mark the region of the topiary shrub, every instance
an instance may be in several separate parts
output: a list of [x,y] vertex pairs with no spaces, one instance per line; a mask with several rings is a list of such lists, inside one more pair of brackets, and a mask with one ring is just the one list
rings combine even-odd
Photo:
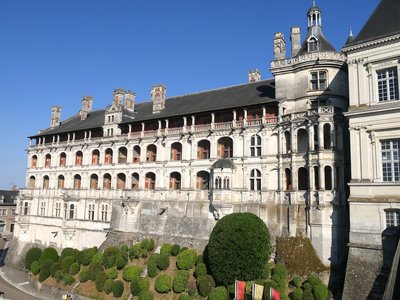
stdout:
[[34,247],[28,250],[25,256],[25,267],[26,269],[30,269],[32,271],[30,268],[33,262],[35,261],[39,261],[42,253],[42,251],[40,248]]
[[315,300],[313,295],[312,291],[311,291],[307,289],[308,290],[304,290],[303,293],[303,298],[301,299],[306,300]]
[[165,243],[161,246],[160,251],[160,255],[166,255],[170,256],[171,254],[172,245],[168,243]]
[[35,275],[39,274],[40,270],[40,265],[39,261],[33,261],[30,266],[30,269],[33,274],[34,275]]
[[286,283],[285,279],[284,279],[277,275],[273,275],[271,278],[275,283],[276,281],[277,289],[281,294],[286,294]]
[[136,277],[132,279],[130,286],[131,294],[134,296],[138,296],[141,291],[142,291],[143,287],[141,286],[140,282],[142,278],[140,277]]
[[212,289],[209,295],[209,300],[224,300],[228,299],[228,293],[226,288],[222,286],[220,286]]
[[274,269],[272,269],[272,274],[274,277],[274,275],[286,280],[288,277],[288,271],[284,264],[279,263],[275,265]]
[[313,286],[313,291],[314,299],[317,300],[324,300],[328,299],[329,290],[328,289],[324,284],[318,284],[320,285]]
[[271,271],[270,266],[271,265],[267,264],[263,267],[262,274],[262,279],[263,279],[267,280],[270,276]]
[[312,275],[314,276],[310,276],[307,280],[307,282],[308,282],[314,287],[319,285],[323,285],[323,283],[319,277]]
[[196,265],[195,269],[194,274],[193,274],[195,278],[197,278],[201,276],[207,275],[207,269],[205,264],[204,263],[200,263]]
[[120,254],[116,256],[116,260],[115,265],[118,270],[120,270],[124,268],[127,262],[127,261],[123,255],[121,254]]
[[98,273],[97,273],[95,277],[95,282],[97,291],[101,292],[102,290],[103,292],[103,287],[105,283],[105,282],[108,278],[107,279],[107,274],[103,271]]
[[133,278],[138,277],[139,277],[142,271],[142,269],[138,266],[126,266],[123,271],[123,272],[122,276],[124,280],[129,282],[132,281]]
[[57,282],[64,281],[64,272],[63,274],[62,270],[58,269],[59,270],[56,270],[53,277]]
[[80,254],[81,251],[78,250],[74,248],[68,247],[66,249],[65,247],[62,251],[59,259],[60,261],[69,256],[70,256],[74,257],[75,261],[81,263],[80,258],[81,255]]
[[290,299],[293,300],[302,300],[303,298],[303,290],[300,288],[295,288],[291,294],[290,295]]
[[201,254],[197,256],[196,263],[195,264],[197,265],[201,263],[204,263],[203,256],[202,254]]
[[64,274],[64,282],[66,286],[71,285],[75,282],[75,278],[70,274]]
[[180,269],[188,270],[193,268],[195,264],[197,258],[197,254],[195,250],[189,249],[188,249],[178,254],[176,264],[179,270]]
[[228,285],[234,283],[235,279],[247,281],[261,279],[263,276],[263,267],[268,263],[270,252],[270,238],[268,229],[264,222],[258,217],[251,213],[234,213],[225,216],[217,222],[210,236],[209,241],[204,253],[204,258],[209,270],[219,285]]
[[118,247],[110,246],[103,252],[103,264],[105,268],[111,268],[111,267],[115,266],[117,254],[120,254],[120,250]]
[[176,293],[180,293],[186,290],[188,286],[189,272],[186,270],[178,270],[175,275],[174,279],[173,280],[173,291]]
[[180,253],[180,247],[181,249],[180,245],[176,244],[174,244],[171,248],[171,255],[176,256]]
[[212,276],[208,275],[205,275],[198,278],[197,279],[197,287],[198,291],[201,296],[206,297],[210,294],[213,287],[215,287],[215,282]]
[[153,300],[154,297],[152,293],[148,290],[145,290],[141,291],[139,295],[138,300]]
[[154,240],[152,239],[145,239],[143,240],[142,240],[141,244],[141,248],[147,250],[145,251],[150,251],[154,250],[155,244]]
[[80,267],[78,263],[75,263],[71,264],[69,271],[69,272],[71,275],[75,275],[79,273],[80,269]]
[[95,263],[102,264],[103,260],[103,253],[99,252],[95,254],[92,258],[92,259],[91,263]]
[[47,247],[49,248],[44,249],[42,253],[41,254],[39,261],[41,265],[42,265],[45,260],[50,260],[53,262],[57,262],[59,258],[58,254],[55,248],[51,247]]
[[168,269],[169,265],[170,265],[169,256],[167,255],[160,255],[157,260],[157,266],[160,270],[164,270]]
[[50,269],[50,273],[53,278],[55,273],[55,272],[61,269],[61,263],[59,262],[55,262],[57,263],[53,263]]
[[271,300],[270,295],[270,289],[272,288],[277,289],[277,286],[275,282],[271,280],[267,280],[264,284],[263,296],[263,300]]
[[89,267],[84,267],[79,274],[79,281],[81,282],[85,282],[89,280],[90,280],[91,276],[90,272]]
[[143,256],[143,250],[141,246],[141,243],[135,243],[129,250],[129,257],[132,261],[132,259],[137,259]]
[[39,282],[42,282],[47,279],[50,275],[50,269],[52,265],[54,262],[50,259],[46,259],[41,263],[39,275]]
[[308,281],[304,281],[306,282],[303,282],[302,286],[304,290],[308,290],[312,291],[313,287]]
[[93,258],[98,252],[97,247],[91,247],[93,248],[88,248],[83,250],[82,253],[82,264],[86,266],[87,265],[88,265],[92,262]]
[[187,295],[180,295],[178,299],[179,300],[190,300],[193,298],[191,296]]
[[117,267],[113,267],[104,271],[106,272],[108,278],[110,279],[114,279],[118,276],[118,272],[116,268]]
[[157,262],[152,260],[148,260],[147,268],[147,272],[149,277],[154,278],[156,277],[158,273]]
[[295,287],[300,288],[302,286],[303,278],[299,276],[297,276],[293,278],[289,283],[292,287]]
[[68,273],[71,265],[75,262],[75,258],[72,256],[65,256],[61,261],[61,266],[60,264],[61,269],[64,273]]
[[95,278],[98,273],[103,271],[104,270],[102,264],[98,263],[91,263],[89,266],[90,276],[90,280],[95,281]]
[[158,293],[168,293],[172,288],[172,280],[170,276],[166,274],[162,274],[156,278],[155,284],[155,288]]
[[124,285],[122,281],[118,280],[117,280],[113,282],[112,293],[113,291],[113,296],[117,298],[121,297],[124,291]]
[[180,253],[181,253],[186,250],[190,248],[186,247],[181,247]]
[[129,250],[129,249],[128,245],[124,244],[122,246],[121,244],[120,251],[123,252],[128,252]]
[[112,292],[113,284],[114,283],[113,279],[107,279],[104,284],[103,287],[103,291],[107,294],[111,293]]

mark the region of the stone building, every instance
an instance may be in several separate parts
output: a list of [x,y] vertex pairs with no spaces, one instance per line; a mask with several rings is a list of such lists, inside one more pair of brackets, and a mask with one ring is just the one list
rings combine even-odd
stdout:
[[19,192],[16,188],[12,190],[0,190],[0,235],[2,239],[10,239],[13,235],[15,227],[15,218]]
[[290,236],[303,235],[309,237],[319,256],[326,265],[339,263],[343,260],[347,239],[347,217],[345,183],[347,163],[345,146],[347,127],[343,114],[348,108],[347,68],[344,55],[334,49],[322,33],[322,11],[314,4],[307,13],[308,29],[306,37],[301,44],[300,27],[291,28],[291,53],[286,55],[286,44],[282,32],[274,36],[274,58],[271,64],[272,80],[262,80],[259,70],[248,71],[248,83],[240,85],[175,97],[167,97],[167,88],[158,84],[151,89],[151,101],[136,103],[134,92],[116,89],[110,106],[100,110],[92,110],[93,97],[84,96],[80,113],[64,121],[60,119],[61,108],[53,107],[50,127],[30,137],[25,189],[21,193],[22,198],[16,233],[18,240],[16,247],[20,252],[27,244],[36,243],[61,247],[78,247],[100,246],[108,236],[118,233],[134,240],[147,235],[160,240],[176,241],[202,249],[206,243],[210,232],[218,219],[233,212],[253,212],[266,222],[273,236]]
[[[400,71],[400,2],[395,0],[382,0],[359,33],[356,37],[350,37],[343,50],[348,57],[350,102],[349,110],[346,114],[349,120],[351,149],[351,173],[349,205],[350,209],[350,227],[349,260],[346,281],[346,287],[347,299],[360,299],[362,291],[367,296],[382,265],[382,233],[387,227],[400,225],[400,160],[399,156],[400,142],[400,103],[398,75]],[[356,296],[352,295],[354,291],[358,291]]]

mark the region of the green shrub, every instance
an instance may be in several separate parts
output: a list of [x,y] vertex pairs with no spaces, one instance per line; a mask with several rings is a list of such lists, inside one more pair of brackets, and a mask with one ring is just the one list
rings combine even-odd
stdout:
[[120,254],[116,256],[116,260],[115,265],[118,270],[120,270],[124,268],[127,262],[127,261],[122,254]]
[[286,294],[286,283],[285,279],[282,278],[278,275],[276,274],[272,276],[271,279],[276,282],[277,288],[278,291],[282,294]]
[[205,275],[198,278],[197,279],[197,287],[198,291],[201,296],[206,297],[210,294],[213,287],[215,287],[215,282],[212,276],[208,275]]
[[186,290],[188,285],[189,273],[187,270],[178,270],[175,275],[174,279],[173,280],[173,291],[176,293],[180,293]]
[[95,282],[97,291],[101,292],[102,290],[103,292],[103,287],[105,282],[108,278],[107,279],[107,274],[103,271],[98,273],[97,273],[95,277]]
[[141,290],[149,289],[150,285],[150,282],[148,278],[146,277],[139,277],[139,285]]
[[290,295],[290,299],[293,300],[302,300],[303,296],[303,290],[300,288],[295,288],[291,294]]
[[157,262],[153,260],[148,260],[147,268],[147,272],[149,277],[154,278],[156,277],[158,273]]
[[71,285],[75,282],[75,278],[70,274],[64,274],[64,282],[66,286]]
[[53,263],[50,269],[50,274],[53,278],[56,271],[61,269],[61,263],[59,262],[55,262],[57,263]]
[[141,291],[139,295],[138,300],[153,300],[154,297],[152,293],[148,290],[145,290]]
[[156,253],[154,253],[150,255],[148,259],[148,261],[152,261],[157,262],[158,258],[159,258],[160,254]]
[[207,275],[207,271],[206,266],[204,263],[200,263],[196,265],[194,273],[194,277],[197,278],[201,276]]
[[75,258],[72,256],[66,256],[68,257],[64,257],[61,261],[61,269],[64,273],[68,273],[71,265],[75,262]]
[[80,252],[82,252],[78,250],[70,247],[67,247],[62,250],[60,257],[60,261],[69,256],[75,257],[74,258],[76,262],[82,263],[79,260]]
[[120,251],[123,252],[128,252],[129,250],[129,249],[128,245],[124,244],[122,246],[121,244]]
[[307,281],[305,281],[302,286],[304,290],[307,290],[312,291],[313,287],[312,284]]
[[92,258],[92,259],[91,263],[95,263],[102,264],[103,260],[103,253],[99,252],[95,254]]
[[275,275],[280,277],[281,278],[286,280],[288,277],[288,273],[287,269],[284,264],[278,263],[278,265],[277,263],[272,271],[272,275]]
[[138,266],[126,266],[123,271],[123,272],[122,276],[124,280],[130,282],[133,278],[138,277],[139,277],[142,271],[142,269]]
[[143,256],[143,250],[140,243],[135,243],[129,250],[129,255],[130,259],[137,259]]
[[141,248],[147,251],[151,251],[154,250],[155,244],[154,240],[152,239],[146,239],[142,240],[141,244]]
[[79,274],[79,281],[81,282],[85,282],[89,280],[90,280],[91,276],[90,272],[89,267],[84,267]]
[[210,236],[209,241],[204,253],[204,258],[209,270],[219,285],[228,285],[234,283],[235,279],[242,280],[255,280],[263,278],[263,268],[267,263],[269,259],[270,249],[270,240],[268,228],[260,218],[251,213],[232,213],[220,219],[214,227]]
[[291,285],[294,287],[300,288],[302,286],[303,278],[299,276],[294,277],[290,282],[290,286]]
[[313,286],[313,291],[314,299],[317,300],[324,300],[328,299],[328,296],[329,292],[327,287],[323,284],[321,284]]
[[271,265],[267,264],[263,267],[262,274],[262,279],[263,279],[267,280],[270,276],[271,271],[270,266]]
[[307,289],[308,290],[304,290],[303,293],[303,298],[301,299],[306,300],[314,300],[314,297],[312,291],[311,291]]
[[155,284],[155,288],[158,293],[168,293],[172,288],[172,280],[170,276],[166,274],[162,274],[156,278]]
[[199,263],[204,263],[203,255],[201,253],[199,256],[198,254],[196,261],[196,265],[201,264]]
[[160,270],[164,270],[168,269],[169,265],[170,265],[169,256],[167,255],[160,255],[157,260],[157,266]]
[[79,273],[80,269],[80,268],[79,264],[75,262],[76,263],[71,264],[69,271],[69,272],[71,275],[75,275]]
[[228,298],[228,293],[226,288],[222,286],[220,286],[212,289],[208,299],[211,300],[227,300]]
[[111,268],[110,268],[106,270],[105,271],[107,275],[107,276],[109,279],[113,279],[117,278],[118,274],[118,272],[116,268],[117,267],[113,267]]
[[90,276],[90,280],[95,281],[95,278],[98,273],[103,271],[104,270],[102,264],[98,263],[91,263],[89,266]]
[[160,251],[160,255],[166,255],[170,256],[171,254],[172,245],[168,243],[165,243],[161,246]]
[[57,262],[59,258],[58,254],[55,248],[51,247],[47,247],[49,248],[44,249],[42,253],[41,254],[39,261],[41,264],[42,265],[45,260],[52,260],[53,262]]
[[270,295],[270,289],[272,288],[277,289],[277,286],[275,282],[271,280],[267,280],[264,284],[263,296],[263,300],[271,300]]
[[148,279],[149,278],[138,277],[136,277],[132,279],[130,287],[131,291],[131,293],[133,296],[137,296],[139,295],[141,291],[149,289],[150,283]]
[[187,247],[181,247],[180,253],[182,253],[184,251],[190,249]]
[[53,277],[57,282],[64,281],[64,272],[63,274],[62,270],[58,269],[59,270],[56,270],[53,276]]
[[86,266],[87,265],[88,265],[92,262],[93,258],[98,252],[97,247],[91,247],[93,248],[88,248],[83,250],[82,253],[82,264]]
[[122,281],[118,280],[117,280],[113,282],[112,293],[113,291],[113,296],[117,298],[121,297],[124,291],[124,285]]
[[30,268],[31,272],[35,275],[39,274],[40,270],[40,265],[39,261],[35,260],[37,261],[33,261],[31,264]]
[[114,283],[113,279],[107,279],[104,284],[103,287],[103,291],[107,294],[111,293],[112,292],[113,284]]
[[181,249],[180,245],[176,244],[174,244],[171,248],[171,253],[173,256],[177,256],[180,252],[180,247]]
[[37,261],[39,261],[42,253],[42,251],[40,248],[34,247],[28,250],[25,256],[25,267],[26,269],[30,269],[32,262]]
[[311,276],[307,279],[307,283],[308,282],[314,287],[322,284],[323,286],[323,283],[319,277],[315,276]]
[[50,269],[53,263],[54,263],[53,260],[49,259],[46,259],[41,263],[39,275],[39,282],[42,282],[47,279],[50,275]]
[[182,295],[179,296],[178,300],[190,300],[193,298],[191,296],[182,294]]
[[197,258],[197,254],[195,250],[189,249],[187,249],[179,254],[177,257],[177,261],[176,262],[178,269],[183,269],[187,270],[193,268],[195,264]]
[[105,268],[109,268],[115,266],[117,254],[120,254],[120,250],[118,247],[110,246],[103,252],[103,264]]

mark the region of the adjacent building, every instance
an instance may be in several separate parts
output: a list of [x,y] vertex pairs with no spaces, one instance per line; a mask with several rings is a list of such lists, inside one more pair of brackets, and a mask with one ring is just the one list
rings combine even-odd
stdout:
[[11,190],[0,190],[0,235],[3,240],[9,240],[13,236],[16,222],[15,219],[17,207],[19,191],[16,189]]

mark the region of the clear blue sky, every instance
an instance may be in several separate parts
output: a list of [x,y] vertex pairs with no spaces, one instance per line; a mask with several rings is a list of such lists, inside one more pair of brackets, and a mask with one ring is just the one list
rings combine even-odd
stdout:
[[[301,26],[304,38],[306,31],[306,12],[313,2],[308,0],[186,0],[144,0],[0,0],[0,96],[1,100],[0,189],[10,189],[13,184],[23,188],[25,181],[27,137],[49,126],[51,106],[58,105],[62,107],[61,119],[69,117],[79,111],[83,94],[94,95],[94,108],[102,108],[111,103],[113,89],[121,86],[136,92],[138,101],[147,101],[152,85],[160,83],[166,84],[168,97],[247,82],[247,69],[260,68],[264,79],[272,77],[268,70],[273,55],[272,42],[274,32],[283,31],[289,48],[289,31],[291,26]],[[380,0],[316,0],[323,12],[322,21],[325,35],[336,48],[340,49],[347,38],[350,26],[356,35]]]

